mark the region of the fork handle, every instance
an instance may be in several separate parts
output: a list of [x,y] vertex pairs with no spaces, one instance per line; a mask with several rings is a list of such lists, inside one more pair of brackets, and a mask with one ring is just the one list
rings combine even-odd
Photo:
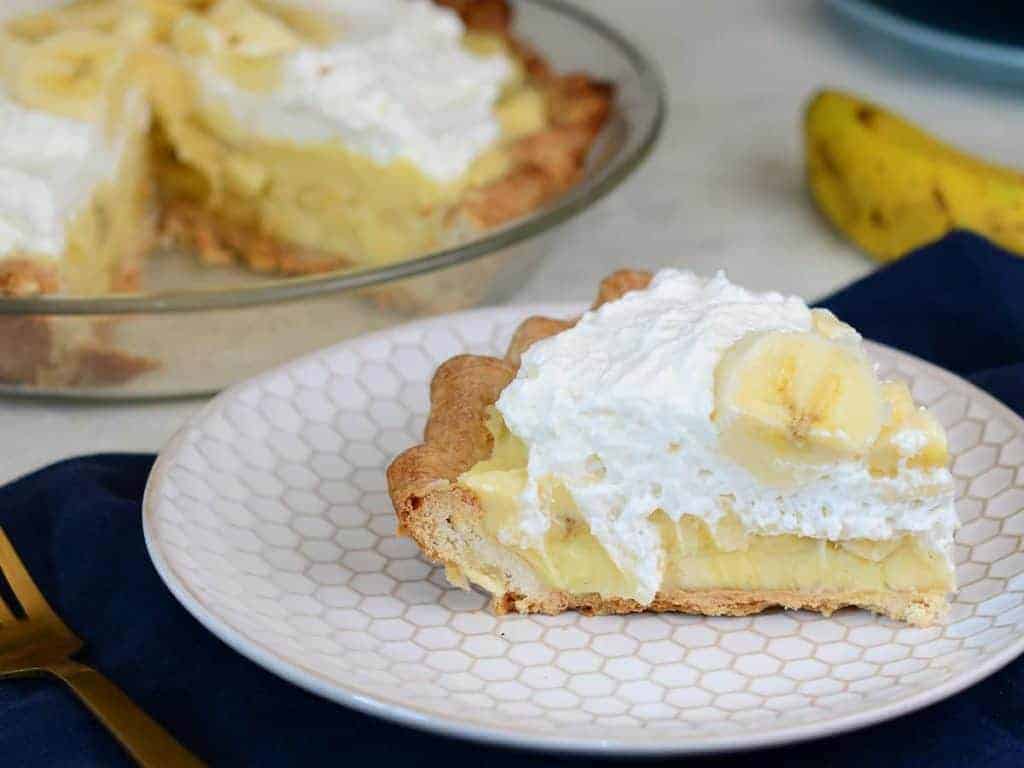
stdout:
[[204,764],[181,745],[173,737],[129,699],[120,689],[92,668],[71,660],[67,660],[47,667],[48,671],[63,680],[104,725],[137,763],[145,768],[202,768]]

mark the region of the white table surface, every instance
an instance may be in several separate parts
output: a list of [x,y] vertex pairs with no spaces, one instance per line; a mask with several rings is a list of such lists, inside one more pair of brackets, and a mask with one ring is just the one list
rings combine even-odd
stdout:
[[[868,272],[873,265],[829,230],[810,203],[804,182],[799,126],[802,107],[813,90],[824,85],[848,88],[894,106],[946,138],[1001,162],[1016,163],[1024,152],[1019,137],[1024,134],[1024,99],[1011,93],[941,77],[864,49],[814,0],[731,0],[715,3],[668,0],[592,0],[583,4],[613,23],[655,57],[669,87],[670,114],[661,141],[642,169],[610,197],[566,228],[557,250],[515,299],[521,301],[589,299],[599,278],[618,266],[682,266],[706,273],[724,267],[735,281],[757,289],[777,289],[814,299]],[[159,403],[94,404],[0,399],[0,484],[57,459],[96,451],[155,451],[203,401],[194,399]]]

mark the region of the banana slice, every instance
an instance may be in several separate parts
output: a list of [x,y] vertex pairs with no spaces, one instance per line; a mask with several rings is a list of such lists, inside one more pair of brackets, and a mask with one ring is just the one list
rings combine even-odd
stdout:
[[811,310],[812,326],[816,332],[827,339],[859,348],[862,338],[858,332],[852,327],[838,319],[832,312],[826,309],[817,308]]
[[129,9],[122,15],[113,31],[115,35],[129,43],[143,43],[157,39],[158,35],[158,29],[156,20],[153,15],[141,8],[134,7]]
[[79,119],[92,119],[96,116],[111,78],[124,59],[124,48],[115,37],[89,29],[78,29],[59,32],[27,48],[13,77],[12,92],[14,97],[28,106]]
[[302,47],[302,39],[284,21],[243,0],[220,0],[207,14],[186,13],[175,22],[170,37],[175,49],[189,56],[206,58],[221,73],[244,89],[257,92],[270,90],[279,82],[281,57]]
[[62,31],[73,29],[88,29],[105,32],[110,32],[116,27],[127,8],[126,0],[79,0],[66,5],[16,17],[5,24],[7,30],[15,36],[30,41],[39,41]]
[[833,340],[816,332],[791,332],[776,331],[750,334],[730,348],[720,361],[715,374],[715,420],[719,427],[722,450],[770,484],[786,486],[799,478],[801,468],[867,455],[881,431],[884,414],[882,395],[872,365],[859,348],[852,347],[845,339]]
[[882,384],[883,396],[889,407],[889,416],[868,458],[869,467],[875,476],[893,476],[898,472],[901,462],[906,462],[907,467],[919,469],[935,469],[947,466],[949,459],[947,440],[944,430],[927,410],[916,407],[906,383],[898,381],[889,381]]
[[207,13],[207,19],[219,32],[227,52],[249,58],[276,56],[292,52],[301,46],[301,39],[282,21],[256,7],[245,0],[221,0]]
[[112,31],[119,22],[122,16],[129,9],[129,4],[123,0],[79,0],[55,11],[64,29],[79,29],[86,28],[106,32]]
[[187,13],[176,19],[172,27],[170,39],[175,50],[188,56],[199,57],[208,55],[216,52],[220,45],[220,36],[215,28],[204,18],[196,14]]
[[151,22],[155,39],[166,42],[171,36],[177,22],[191,11],[200,11],[207,3],[203,0],[134,0],[135,7],[146,14]]

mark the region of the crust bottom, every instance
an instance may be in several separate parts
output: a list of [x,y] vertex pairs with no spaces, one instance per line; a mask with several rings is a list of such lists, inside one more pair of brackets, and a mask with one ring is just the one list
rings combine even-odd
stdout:
[[114,321],[52,316],[0,316],[0,383],[30,385],[40,387],[74,387],[108,386],[126,382],[141,374],[159,368],[158,360],[123,352],[110,344],[109,336]]
[[[112,344],[111,331],[118,321],[108,318],[44,315],[1,315],[0,320],[0,382],[44,387],[81,386],[103,386],[123,383],[140,374],[159,367],[158,361],[118,349]],[[60,274],[56,264],[29,257],[13,257],[0,262],[0,297],[22,298],[55,293],[60,291]],[[128,259],[110,279],[113,292],[137,290],[139,279],[137,258]]]
[[941,619],[947,609],[947,594],[938,592],[886,592],[871,590],[824,592],[804,592],[792,590],[751,590],[720,589],[716,590],[675,590],[658,593],[652,604],[644,606],[634,601],[615,598],[604,599],[597,595],[571,595],[555,593],[537,600],[508,593],[494,598],[495,612],[556,614],[566,610],[577,610],[582,613],[595,615],[643,612],[675,612],[713,616],[748,616],[774,607],[815,612],[828,616],[840,609],[850,607],[860,608],[917,626],[928,626]]
[[182,199],[167,203],[161,216],[160,235],[165,242],[194,251],[203,264],[211,266],[222,266],[240,262],[254,271],[292,276],[309,275],[343,268],[350,265],[343,257],[289,244],[266,235],[256,227],[237,224],[204,207],[200,203]]
[[60,287],[60,279],[56,265],[27,257],[14,256],[5,258],[0,264],[0,297],[10,297],[17,298],[57,292]]

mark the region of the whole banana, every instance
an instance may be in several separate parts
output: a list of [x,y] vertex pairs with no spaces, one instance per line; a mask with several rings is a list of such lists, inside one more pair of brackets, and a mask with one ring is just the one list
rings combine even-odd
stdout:
[[977,159],[945,143],[890,111],[850,94],[825,89],[814,96],[806,109],[804,131],[807,172],[812,196],[822,212],[841,231],[877,260],[892,261],[956,228],[973,230],[1012,252],[1024,254],[1024,174]]

